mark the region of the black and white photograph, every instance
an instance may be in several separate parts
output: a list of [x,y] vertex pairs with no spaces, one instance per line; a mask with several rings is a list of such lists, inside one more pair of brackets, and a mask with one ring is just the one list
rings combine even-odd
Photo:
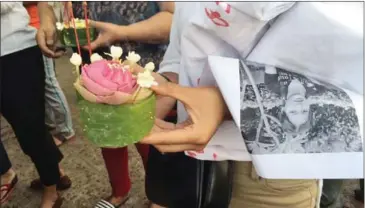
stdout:
[[241,79],[241,95],[240,99],[241,111],[241,127],[242,135],[251,154],[271,154],[318,153],[363,152],[362,142],[357,114],[352,101],[345,91],[327,83],[320,82],[296,73],[276,67],[249,62],[244,62],[249,70],[244,70],[243,66],[240,67]]

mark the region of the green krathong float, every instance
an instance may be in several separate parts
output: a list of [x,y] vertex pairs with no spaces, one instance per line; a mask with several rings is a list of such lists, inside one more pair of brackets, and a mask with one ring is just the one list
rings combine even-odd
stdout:
[[[111,46],[110,53],[105,53],[113,58],[110,60],[105,60],[98,54],[93,54],[89,50],[91,65],[82,64],[82,58],[78,53],[74,53],[70,59],[70,61],[75,67],[76,80],[74,86],[76,90],[77,100],[77,104],[80,114],[80,118],[82,126],[87,138],[93,143],[100,147],[109,148],[120,148],[138,142],[151,131],[154,124],[156,98],[154,93],[149,88],[153,85],[157,84],[151,73],[155,67],[151,61],[143,68],[136,63],[140,60],[140,56],[134,52],[129,52],[124,63],[120,58],[123,53],[123,48],[116,46]],[[80,51],[80,43],[76,40],[76,45]],[[90,44],[89,35],[86,35],[88,44]],[[75,38],[77,32],[74,27]],[[86,26],[86,32],[90,31]],[[80,75],[80,65],[82,70]],[[85,18],[86,23],[88,18]]]
[[96,38],[96,29],[89,26],[88,21],[88,16],[87,2],[83,2],[84,17],[85,19],[74,18],[72,7],[72,2],[64,2],[64,8],[62,17],[64,21],[56,23],[57,34],[61,43],[65,46],[70,47],[76,47],[79,45],[83,46],[88,44]]

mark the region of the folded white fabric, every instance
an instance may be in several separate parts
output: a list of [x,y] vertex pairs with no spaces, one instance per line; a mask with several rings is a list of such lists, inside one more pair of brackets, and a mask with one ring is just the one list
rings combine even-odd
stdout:
[[292,7],[296,3],[292,2],[214,2],[206,2],[201,3],[203,8],[201,13],[198,13],[192,23],[203,29],[212,36],[216,36],[232,46],[233,44],[243,58],[245,57],[258,40],[262,37],[263,33],[267,30],[266,26],[268,22]]
[[362,3],[352,2],[301,2],[296,5],[289,11],[279,17],[252,52],[248,58],[249,60],[281,67],[320,80],[330,83],[342,88],[363,94],[363,10]]
[[266,33],[246,60],[276,66],[322,82],[331,84],[344,90],[351,98],[356,109],[362,135],[363,121],[363,8],[362,3],[354,2],[302,2],[296,4],[291,10],[280,16]]
[[342,2],[300,2],[278,17],[244,61],[243,65],[245,78],[242,82],[242,90],[243,94],[241,108],[241,129],[257,171],[262,177],[273,178],[358,178],[363,176],[363,40],[363,12],[362,3]]

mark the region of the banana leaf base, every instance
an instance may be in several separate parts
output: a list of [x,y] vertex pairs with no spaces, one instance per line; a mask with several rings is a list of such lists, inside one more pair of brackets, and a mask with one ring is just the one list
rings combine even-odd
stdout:
[[146,99],[134,104],[128,104],[117,106],[92,103],[83,99],[79,93],[77,93],[78,104],[83,130],[86,134],[86,136],[91,142],[100,147],[109,148],[118,148],[127,146],[138,142],[151,131],[154,124],[155,116],[155,107],[156,99],[155,95],[152,95]]
[[[61,31],[59,31],[58,35],[60,38],[60,42],[64,45],[70,47],[77,47],[77,45],[75,33],[73,28],[65,28]],[[76,29],[77,34],[80,46],[83,46],[88,44],[87,37],[86,28],[79,28],[81,29]],[[90,40],[91,41],[95,40],[96,34],[96,32],[95,28],[89,28]]]

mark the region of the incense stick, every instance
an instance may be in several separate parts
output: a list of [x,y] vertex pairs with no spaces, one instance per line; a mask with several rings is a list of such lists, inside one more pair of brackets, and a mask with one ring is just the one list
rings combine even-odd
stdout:
[[141,89],[141,88],[139,85],[138,87],[134,97],[133,98],[133,102],[134,104],[137,98],[139,93],[140,93]]
[[78,34],[77,33],[76,26],[74,18],[74,16],[72,8],[72,2],[68,2],[68,7],[71,18],[71,20],[72,22],[75,35],[76,42],[79,54],[80,56],[81,54],[81,50],[79,42]]
[[88,20],[87,7],[87,3],[85,0],[83,3],[84,11],[84,15],[86,28],[86,32],[88,45],[88,49],[90,57],[91,57],[92,54],[91,47],[90,35],[89,30]]

